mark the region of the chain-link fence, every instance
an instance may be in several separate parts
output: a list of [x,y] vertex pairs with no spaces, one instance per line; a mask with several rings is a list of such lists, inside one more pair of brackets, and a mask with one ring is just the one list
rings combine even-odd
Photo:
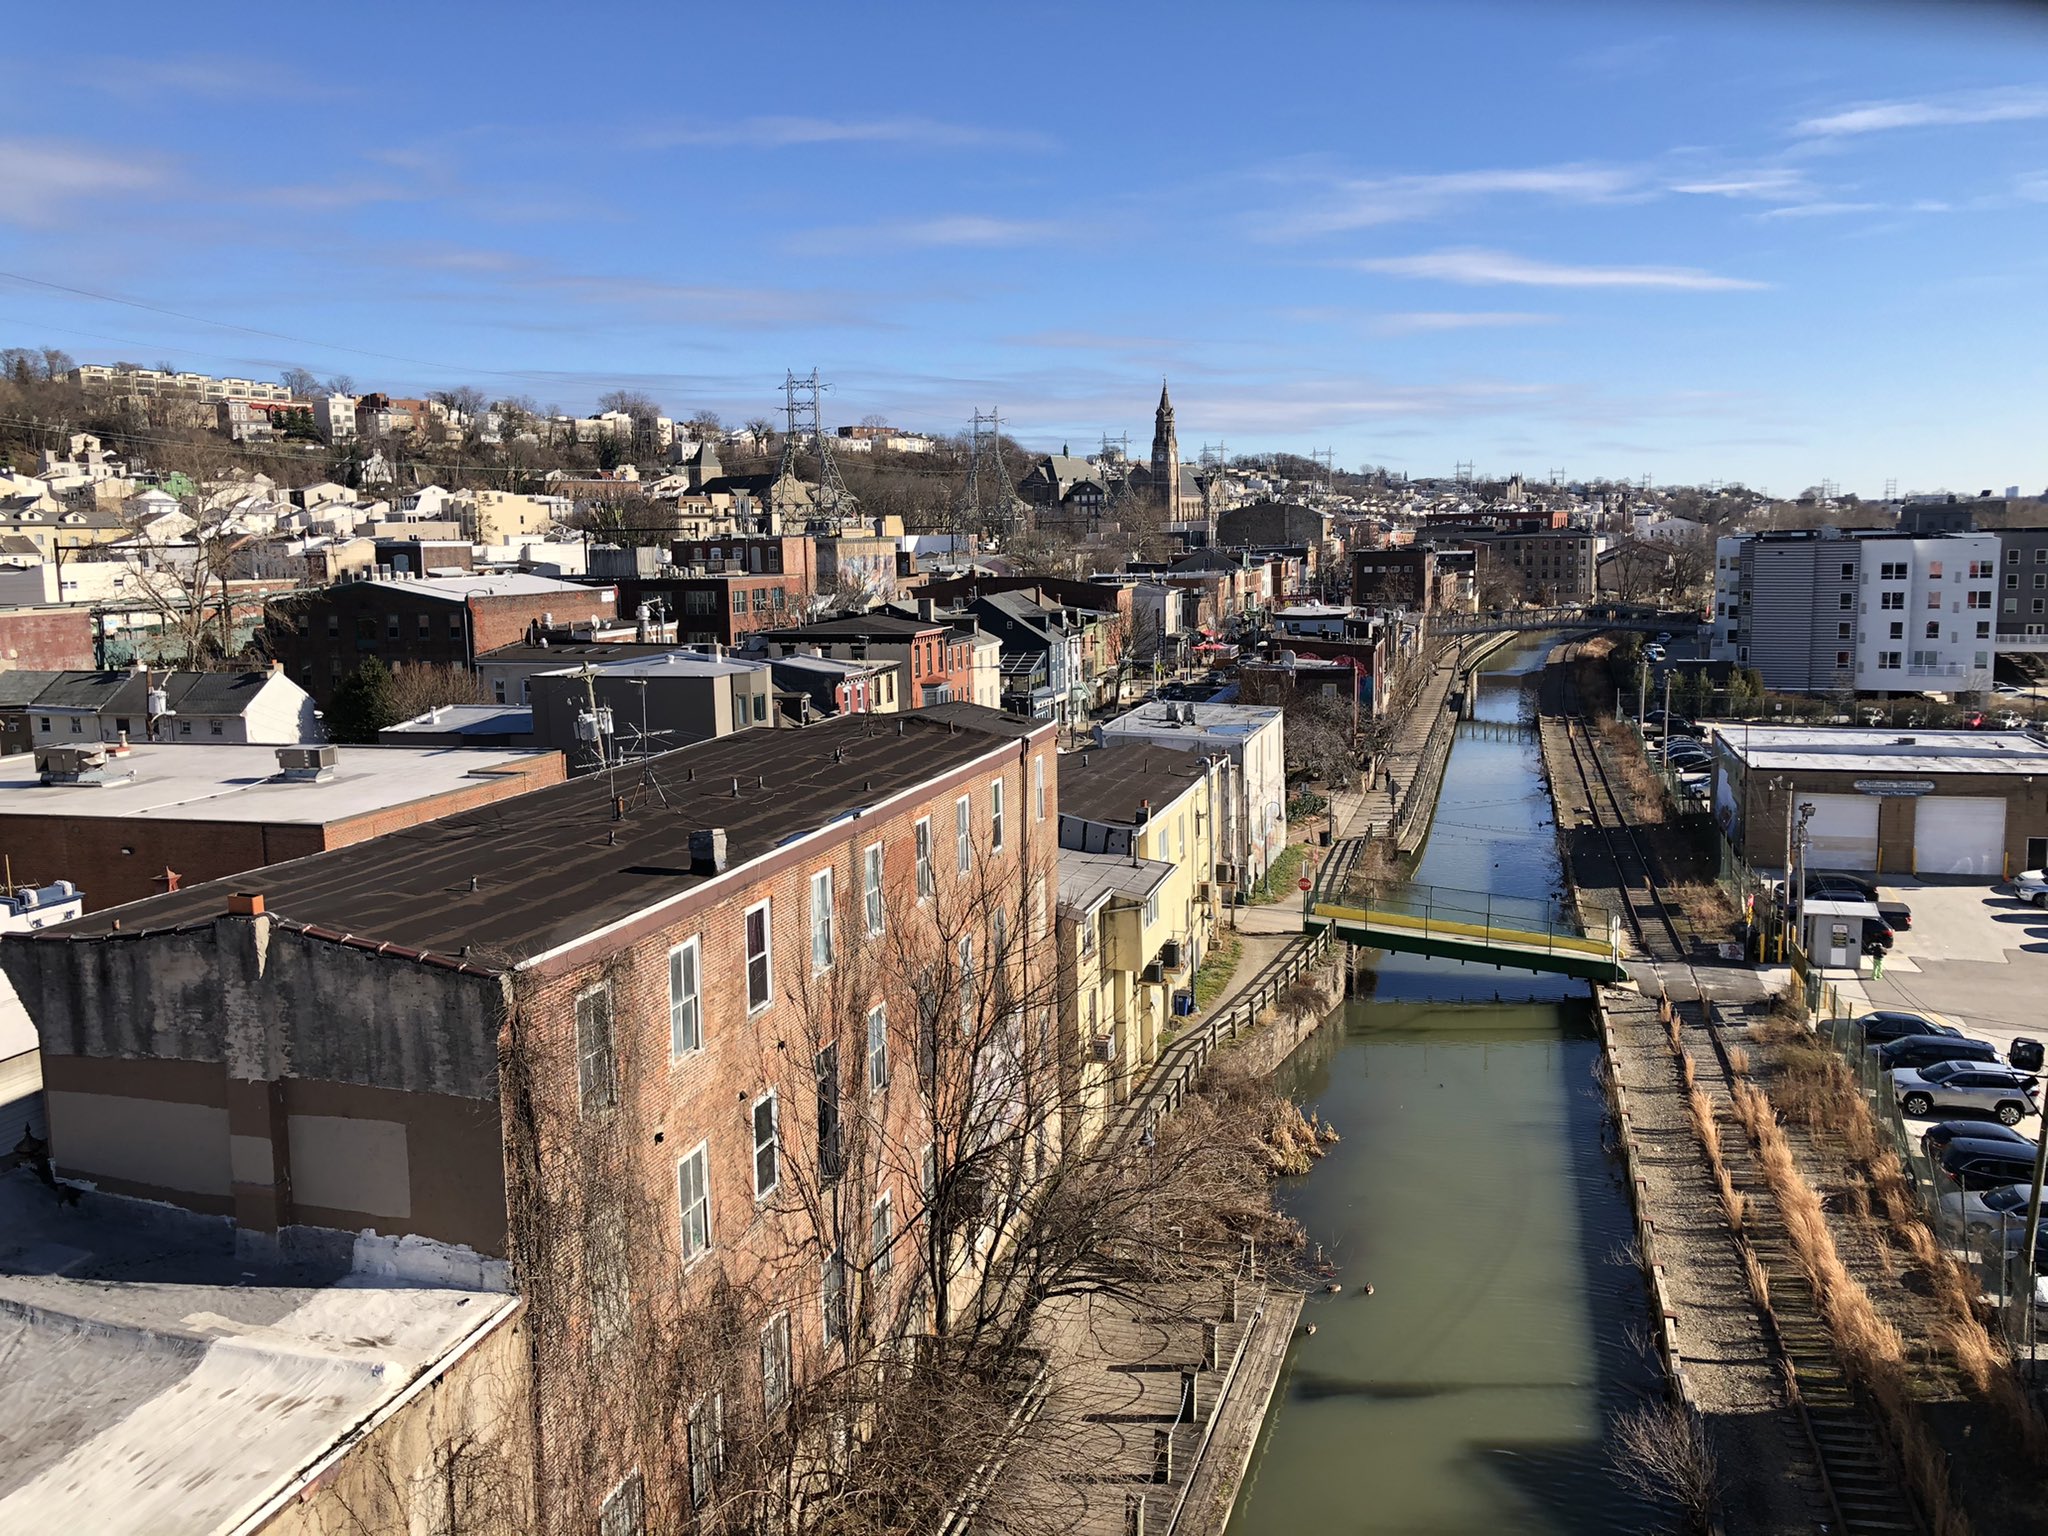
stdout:
[[1990,1190],[1962,1191],[1940,1171],[1918,1131],[1908,1124],[1875,1048],[1866,1046],[1848,1003],[1831,984],[1819,986],[1815,1030],[1848,1064],[1881,1135],[1896,1152],[1923,1214],[1943,1248],[1963,1260],[1977,1277],[1984,1297],[1997,1311],[1996,1328],[2035,1370],[2041,1307],[2026,1305],[2031,1276],[2025,1253],[2026,1204],[2006,1213],[1987,1205],[1982,1198]]

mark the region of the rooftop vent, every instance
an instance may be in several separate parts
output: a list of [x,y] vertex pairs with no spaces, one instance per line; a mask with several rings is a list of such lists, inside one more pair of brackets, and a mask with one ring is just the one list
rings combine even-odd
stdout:
[[44,747],[36,750],[35,759],[42,783],[47,786],[88,786],[103,787],[129,782],[135,775],[126,763],[110,767],[105,743],[94,743],[89,745]]
[[1912,746],[1917,745],[1917,738],[1912,736],[1901,736],[1896,738],[1894,744],[1902,746]]
[[338,761],[338,748],[329,744],[279,747],[276,752],[281,778],[287,783],[310,783],[330,781],[334,776]]

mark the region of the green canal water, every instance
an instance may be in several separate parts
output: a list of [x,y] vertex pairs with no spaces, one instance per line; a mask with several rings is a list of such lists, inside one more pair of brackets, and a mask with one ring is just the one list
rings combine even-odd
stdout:
[[[1336,1127],[1343,1138],[1309,1176],[1286,1183],[1279,1196],[1333,1265],[1343,1293],[1311,1297],[1295,1340],[1231,1527],[1232,1536],[1333,1536],[1350,1533],[1635,1533],[1668,1523],[1614,1477],[1605,1449],[1607,1423],[1657,1389],[1656,1364],[1635,1341],[1647,1337],[1648,1315],[1642,1280],[1624,1250],[1633,1230],[1623,1180],[1605,1146],[1587,985],[1572,980],[1419,957],[1376,955],[1360,990],[1290,1063],[1285,1085]],[[1562,885],[1533,723],[1533,679],[1548,642],[1501,656],[1481,681],[1476,722],[1461,727],[1416,880],[1519,897],[1557,897]]]

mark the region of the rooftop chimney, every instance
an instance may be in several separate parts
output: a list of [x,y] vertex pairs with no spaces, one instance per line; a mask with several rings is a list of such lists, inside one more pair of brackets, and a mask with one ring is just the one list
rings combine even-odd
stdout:
[[232,893],[229,898],[229,914],[243,916],[259,916],[265,913],[265,896],[261,893]]
[[695,829],[690,833],[689,844],[692,873],[707,875],[722,873],[727,869],[727,834],[724,828]]

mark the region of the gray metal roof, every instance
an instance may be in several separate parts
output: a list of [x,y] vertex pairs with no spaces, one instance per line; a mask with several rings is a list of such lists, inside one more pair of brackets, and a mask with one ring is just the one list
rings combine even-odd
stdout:
[[1126,856],[1059,848],[1057,855],[1060,905],[1085,913],[1096,909],[1106,901],[1119,897],[1142,903],[1165,884],[1177,866],[1157,860],[1134,860]]

